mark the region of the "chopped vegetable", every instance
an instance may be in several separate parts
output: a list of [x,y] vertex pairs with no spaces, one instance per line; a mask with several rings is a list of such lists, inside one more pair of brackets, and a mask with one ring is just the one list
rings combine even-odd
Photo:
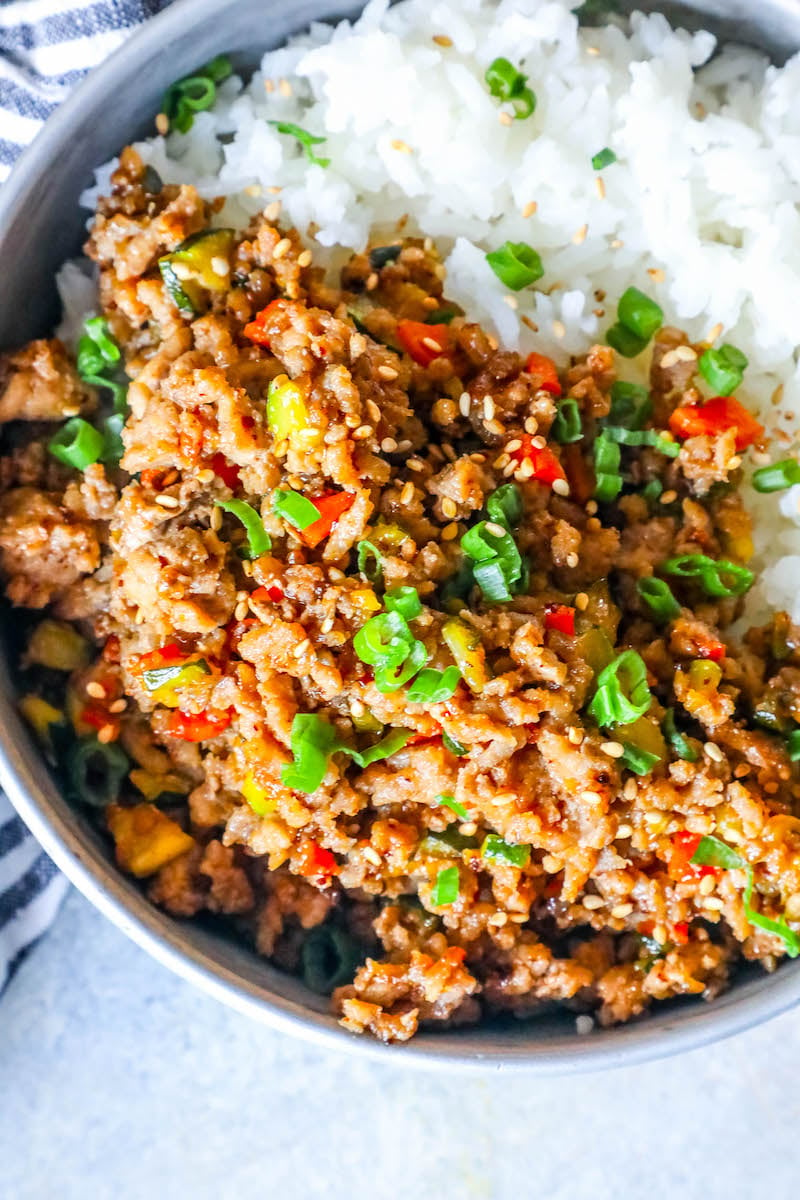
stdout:
[[452,795],[442,793],[435,796],[435,801],[439,804],[450,809],[457,816],[463,821],[469,821],[469,815],[466,809],[461,803],[457,802]]
[[635,287],[629,287],[620,298],[617,311],[618,321],[627,330],[648,342],[663,324],[663,311],[658,304]]
[[800,483],[800,463],[794,459],[787,459],[759,469],[754,472],[752,478],[752,483],[755,490],[761,493],[769,493],[785,489]]
[[717,349],[709,348],[698,359],[698,368],[700,372],[714,390],[718,396],[727,397],[739,387],[742,382],[744,372],[748,365],[748,358],[739,349],[729,344],[725,344]]
[[182,701],[182,693],[193,685],[204,680],[212,672],[204,658],[197,658],[190,661],[183,661],[143,670],[142,679],[147,690],[151,692],[154,700],[159,703],[171,708],[179,708]]
[[69,749],[66,756],[66,767],[72,791],[76,799],[82,803],[99,808],[105,807],[117,800],[121,786],[127,775],[130,765],[129,759],[120,746],[112,742],[102,743],[94,737],[75,742]]
[[570,444],[581,440],[583,432],[580,410],[576,400],[569,398],[564,400],[557,406],[556,415],[551,430],[553,438],[561,444]]
[[277,805],[277,799],[271,796],[266,789],[259,784],[251,770],[246,776],[241,786],[241,793],[250,807],[257,815],[267,816],[274,811]]
[[562,388],[557,369],[553,360],[543,355],[533,352],[526,358],[525,369],[526,373],[530,375],[534,386],[536,390],[544,390],[555,396],[561,396]]
[[167,731],[170,736],[189,742],[196,743],[212,739],[218,736],[228,728],[232,719],[230,713],[213,713],[205,711],[195,714],[189,714],[179,711],[173,711],[170,715]]
[[257,313],[251,322],[246,324],[243,330],[244,336],[255,343],[268,349],[270,348],[270,337],[266,328],[267,321],[271,315],[281,310],[286,301],[280,297],[273,300]]
[[661,761],[658,755],[623,742],[624,751],[619,761],[622,765],[638,775],[643,776],[649,774],[656,765]]
[[519,868],[526,866],[530,859],[531,847],[527,845],[512,844],[493,834],[489,834],[485,839],[481,848],[481,857],[493,861],[500,861]]
[[357,543],[357,570],[371,582],[375,583],[379,581],[382,575],[382,558],[379,550],[371,541],[362,540]]
[[321,514],[316,505],[296,491],[276,489],[273,494],[273,512],[299,531],[303,531],[320,520]]
[[681,611],[681,606],[675,598],[668,584],[664,581],[651,576],[642,578],[637,581],[637,591],[655,616],[661,621],[671,621],[678,617]]
[[486,255],[487,262],[501,282],[512,291],[519,291],[535,282],[544,275],[544,269],[539,253],[525,243],[512,243],[507,241],[502,246]]
[[30,636],[26,650],[25,658],[26,664],[37,664],[53,670],[71,672],[87,665],[90,658],[90,649],[87,641],[71,624],[45,617],[35,628]]
[[386,668],[398,666],[408,658],[415,640],[414,636],[405,618],[400,612],[394,610],[378,614],[369,620],[354,636],[353,645],[360,660],[369,665]]
[[566,474],[558,458],[548,446],[539,447],[534,444],[531,435],[525,433],[519,435],[520,446],[508,454],[510,458],[521,465],[529,462],[532,469],[529,477],[551,487],[556,480],[566,480]]
[[151,803],[141,803],[131,807],[124,807],[114,804],[108,809],[107,820],[109,830],[115,842],[116,858],[120,867],[140,879],[154,874],[165,865],[193,848],[195,844],[194,839],[177,824]]
[[375,762],[384,760],[400,750],[406,745],[411,736],[410,731],[405,729],[393,729],[384,737],[372,746],[362,752],[358,752],[350,748],[344,747],[358,765],[365,768]]
[[267,123],[276,128],[280,134],[293,137],[304,149],[307,159],[311,164],[326,168],[330,165],[331,159],[320,157],[313,151],[314,146],[323,144],[328,139],[324,136],[315,136],[297,125],[289,122],[271,120]]
[[635,358],[644,351],[648,344],[648,340],[641,337],[627,328],[618,321],[610,327],[606,334],[606,343],[624,357],[629,358]]
[[22,697],[19,702],[19,708],[24,718],[31,727],[39,740],[47,745],[51,745],[51,727],[65,724],[65,716],[64,711],[55,707],[38,695],[29,694]]
[[299,436],[309,430],[309,413],[303,390],[296,382],[288,380],[285,376],[280,376],[270,382],[267,399],[267,422],[276,442],[288,441],[293,444]]
[[618,496],[622,488],[622,477],[619,471],[621,460],[621,453],[618,444],[605,436],[605,430],[596,437],[594,445],[594,455],[595,481],[594,498],[602,502],[610,502]]
[[412,703],[438,703],[448,700],[454,693],[461,679],[460,670],[455,666],[451,666],[442,671],[431,668],[421,670],[408,691],[408,701]]
[[450,906],[458,899],[460,887],[458,866],[451,866],[441,869],[438,873],[431,895],[431,902],[438,907]]
[[388,590],[384,596],[384,604],[388,612],[397,612],[407,621],[414,619],[422,613],[422,606],[417,589],[410,586],[397,586]]
[[671,431],[678,437],[684,439],[700,436],[717,437],[731,429],[735,431],[735,449],[740,452],[764,436],[764,427],[756,421],[748,411],[733,398],[718,396],[699,406],[689,405],[676,408],[670,416],[669,423]]
[[81,470],[99,461],[105,451],[105,440],[102,434],[84,419],[79,417],[73,417],[65,423],[48,443],[48,449],[51,455],[65,465]]
[[608,421],[613,426],[621,426],[630,429],[639,429],[651,417],[653,407],[651,398],[647,389],[640,385],[623,381],[615,381],[611,388],[611,405]]
[[528,85],[528,76],[522,73],[506,57],[498,57],[488,67],[485,74],[485,80],[493,97],[512,104],[517,120],[525,119],[532,115],[536,106],[536,95]]
[[687,554],[672,558],[663,563],[661,568],[664,572],[678,577],[697,580],[707,595],[720,598],[745,595],[754,582],[753,571],[727,560],[714,560],[704,555],[696,554]]
[[437,325],[407,320],[400,320],[397,325],[397,336],[402,347],[416,363],[424,367],[430,366],[433,361],[440,357],[447,356],[451,350],[451,332],[448,324]]
[[192,789],[193,785],[188,779],[174,773],[163,773],[159,774],[140,768],[135,768],[129,772],[129,780],[144,796],[147,801],[154,802],[161,797],[179,797],[187,795]]
[[231,75],[233,67],[227,55],[219,55],[203,66],[194,74],[183,78],[171,85],[165,94],[162,103],[162,110],[167,117],[172,128],[184,134],[190,130],[193,124],[195,113],[209,109],[215,104],[217,93],[217,86]]
[[653,430],[633,430],[620,426],[605,425],[602,434],[607,440],[628,446],[650,446],[669,457],[678,457],[680,450],[679,446],[675,442],[664,437]]
[[246,557],[251,560],[256,559],[265,554],[271,549],[272,544],[259,513],[249,504],[242,500],[233,499],[228,501],[215,501],[218,507],[236,517],[243,525],[247,535],[247,552]]
[[300,955],[303,978],[307,986],[316,993],[328,996],[337,988],[351,981],[356,970],[364,956],[360,944],[344,930],[328,922],[308,930],[302,945]]
[[319,518],[306,527],[299,531],[301,541],[312,550],[329,536],[337,522],[352,506],[356,494],[348,492],[336,492],[314,497],[313,505],[319,513]]
[[496,522],[481,521],[466,532],[461,539],[461,547],[473,562],[473,573],[475,582],[480,588],[486,601],[493,603],[509,601],[512,597],[512,587],[522,579],[523,572],[522,559],[513,537],[506,527]]
[[331,755],[344,747],[338,732],[324,717],[317,714],[296,714],[292,723],[290,740],[293,762],[283,766],[280,778],[285,787],[308,794],[316,792],[325,777]]
[[597,690],[587,710],[600,726],[611,727],[630,724],[646,713],[651,706],[652,696],[647,681],[647,668],[641,656],[635,650],[626,650],[601,671],[597,678]]
[[372,268],[377,271],[381,269],[389,263],[397,260],[403,248],[401,243],[372,248],[369,252],[369,261]]
[[548,604],[545,609],[544,625],[546,629],[556,631],[572,637],[575,633],[575,608],[560,604]]
[[467,748],[450,736],[446,732],[442,734],[443,745],[449,752],[458,757],[466,756],[468,752]]
[[611,165],[617,161],[617,156],[613,150],[606,146],[592,157],[592,166],[595,171],[599,171]]
[[795,729],[788,734],[786,741],[787,754],[792,762],[800,761],[800,729]]
[[120,414],[124,408],[127,390],[126,385],[108,377],[108,373],[117,369],[121,361],[121,351],[110,332],[107,320],[103,317],[97,316],[84,321],[84,333],[80,338],[77,345],[76,362],[78,373],[83,381],[97,387],[106,388],[113,393],[116,413]]
[[[479,694],[485,686],[489,678],[484,649],[477,630],[455,617],[447,620],[442,628],[442,637],[450,650],[462,676],[467,684],[474,693]],[[453,751],[458,754],[465,751]]]
[[374,679],[376,688],[383,694],[388,694],[397,690],[411,679],[425,664],[428,660],[428,652],[424,644],[420,641],[415,640],[411,647],[410,655],[403,663],[391,666],[376,666]]
[[678,757],[686,761],[693,762],[697,761],[700,756],[687,739],[676,727],[675,718],[675,712],[674,708],[668,708],[662,722],[662,730],[667,741]]
[[158,260],[159,269],[166,289],[179,311],[187,315],[196,315],[202,311],[205,292],[224,293],[230,285],[230,274],[229,265],[235,237],[233,229],[203,230],[191,236],[179,244],[176,249]]

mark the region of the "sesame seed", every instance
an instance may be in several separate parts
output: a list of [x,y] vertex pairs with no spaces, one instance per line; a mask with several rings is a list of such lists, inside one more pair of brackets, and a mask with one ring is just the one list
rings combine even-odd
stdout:
[[416,458],[407,459],[407,467],[415,472],[420,472],[424,470],[424,463]]
[[430,350],[438,354],[440,354],[442,350],[441,344],[431,337],[421,337],[421,344]]
[[393,139],[391,142],[391,147],[397,151],[406,154],[412,154],[413,152],[410,146],[406,142],[401,139]]
[[[516,450],[520,449],[522,446],[522,441],[518,438],[514,438],[506,444],[505,451],[509,454]],[[495,464],[495,466],[502,465],[498,460]]]
[[261,184],[257,183],[247,185],[243,190],[244,194],[250,197],[257,197],[261,195],[263,191]]
[[375,402],[367,399],[366,406],[368,414],[373,421],[377,423],[380,419],[382,415],[381,410]]
[[510,294],[504,294],[503,299],[507,306],[513,310],[518,309],[518,301],[516,297]]
[[374,433],[373,427],[368,424],[359,425],[354,431],[352,435],[354,440],[364,440],[372,436]]
[[537,418],[533,416],[529,416],[524,423],[524,428],[526,432],[532,435],[536,434],[538,430],[538,422]]
[[117,715],[116,714],[124,712],[127,706],[127,701],[124,697],[116,700],[109,705],[109,713]]
[[367,846],[363,852],[363,857],[374,866],[379,867],[382,865],[382,860],[378,852],[372,846]]
[[612,908],[610,914],[614,919],[623,919],[631,914],[634,908],[633,904],[625,902],[617,905]]
[[398,443],[398,451],[405,453],[412,448],[412,443],[409,439],[404,439]]
[[659,268],[650,268],[647,272],[650,277],[657,283],[663,283],[665,279],[665,272]]
[[623,794],[624,798],[630,801],[634,800],[636,798],[638,790],[638,786],[636,782],[633,778],[629,778],[626,782],[623,789]]
[[278,219],[282,208],[282,202],[279,200],[275,200],[265,207],[263,211],[263,217],[269,222],[273,222]]
[[441,502],[441,508],[443,515],[449,519],[454,518],[457,514],[457,507],[454,501],[450,497],[445,497]]
[[568,483],[565,479],[557,478],[552,482],[552,490],[557,494],[565,497],[570,495],[570,488]]
[[571,744],[576,745],[581,745],[583,738],[583,731],[577,727],[572,726],[567,729],[567,737]]
[[600,749],[608,756],[615,759],[622,757],[624,753],[624,748],[622,744],[616,741],[609,741],[601,744]]
[[567,554],[565,561],[567,566],[572,569],[576,568],[579,563],[579,555],[574,551]]
[[281,78],[278,83],[278,89],[282,96],[288,98],[292,96],[293,88],[287,79]]
[[442,528],[441,535],[443,541],[450,541],[455,539],[458,535],[459,531],[459,526],[455,521]]
[[715,890],[716,882],[713,875],[706,875],[700,880],[699,887],[699,891],[701,895],[706,896],[710,895]]
[[498,119],[501,124],[507,127],[511,126],[513,124],[514,118],[507,112],[501,109],[498,114]]
[[[471,461],[477,464],[483,464],[486,460],[486,455],[476,452],[472,453],[468,456]],[[431,447],[431,452],[435,448]]]
[[739,455],[735,455],[728,461],[728,470],[737,470],[742,464],[742,459]]
[[495,469],[500,470],[507,466],[510,460],[508,453],[502,452],[492,464]]
[[538,206],[537,201],[531,201],[526,204],[522,210],[522,217],[527,219],[536,213]]
[[708,757],[719,763],[724,761],[724,754],[717,745],[712,742],[706,742],[704,745],[704,750]]
[[210,526],[212,530],[216,532],[220,530],[223,522],[223,517],[222,510],[215,505],[211,511],[210,520]]
[[575,596],[575,606],[580,611],[584,611],[587,609],[589,602],[589,597],[587,593],[581,592]]
[[174,275],[181,281],[186,281],[192,277],[192,271],[186,264],[179,262],[174,262],[171,264]]
[[586,47],[586,53],[591,56],[600,56],[600,49],[595,46],[591,45]]
[[161,136],[165,136],[169,131],[169,120],[166,114],[160,111],[155,118],[155,126],[157,131]]
[[599,909],[604,906],[605,901],[598,895],[591,894],[584,897],[582,901],[583,906],[590,911]]
[[593,1018],[587,1014],[582,1014],[576,1017],[575,1024],[576,1033],[580,1036],[584,1036],[588,1035],[593,1031],[595,1024]]
[[386,437],[381,442],[381,448],[384,453],[393,453],[398,449],[398,445],[395,439],[391,437]]
[[305,638],[292,649],[292,655],[297,658],[299,658],[311,649],[311,643],[308,638]]
[[545,438],[541,435],[538,435],[532,438],[532,445],[537,449],[542,449],[546,448],[547,443]]
[[487,421],[493,420],[495,416],[495,403],[491,396],[488,395],[484,397],[483,404],[483,408],[484,416]]
[[525,326],[535,333],[539,333],[539,326],[530,318],[526,315],[522,315],[520,319]]
[[617,838],[622,839],[626,839],[631,837],[633,831],[631,825],[623,824],[618,827],[617,834]]
[[677,498],[677,491],[670,489],[661,494],[660,499],[660,503],[663,505],[667,505],[673,503]]
[[230,266],[227,260],[221,256],[213,256],[211,259],[211,266],[213,271],[217,276],[226,277],[230,271]]
[[64,406],[61,411],[62,415],[67,417],[71,417],[79,415],[81,411],[80,406]]
[[273,251],[273,259],[276,260],[280,259],[286,256],[291,249],[292,244],[290,239],[288,237],[284,237],[277,243]]
[[501,526],[493,522],[487,522],[485,527],[486,532],[496,537],[500,538],[505,536],[506,530]]
[[497,419],[485,419],[484,422],[486,430],[498,436],[503,436],[505,433],[505,428]]
[[89,696],[98,699],[105,699],[107,694],[104,686],[96,681],[89,681],[86,686],[86,691]]
[[102,744],[108,744],[117,738],[117,728],[112,724],[106,724],[97,732],[97,740]]
[[401,505],[409,505],[414,500],[415,494],[414,484],[409,481],[404,484],[399,497]]
[[552,855],[548,854],[542,858],[541,866],[549,874],[558,874],[562,868],[561,860]]
[[724,902],[721,898],[713,896],[707,896],[702,901],[702,908],[712,911],[721,911],[724,907]]
[[[525,458],[516,471],[516,478],[521,481],[525,481],[533,476],[535,468],[530,459]],[[504,470],[504,475],[509,475],[514,472],[517,463],[512,460]]]
[[722,323],[716,323],[709,332],[705,340],[712,344],[720,336],[724,328]]
[[328,633],[333,629],[334,623],[334,617],[327,617],[322,623],[320,627],[320,632],[324,634]]
[[588,224],[584,224],[573,234],[572,239],[573,244],[578,245],[582,244],[586,239],[588,231]]
[[249,604],[247,600],[244,600],[237,604],[234,611],[234,616],[237,621],[243,621],[247,616],[249,609]]
[[275,85],[273,80],[269,78],[264,80],[264,85],[265,91],[269,94],[273,93],[275,89]]
[[469,393],[463,392],[459,398],[459,412],[465,417],[469,416],[471,408],[471,398]]
[[446,35],[434,35],[432,40],[438,45],[445,48],[451,47],[453,43],[452,39]]
[[554,336],[559,339],[563,339],[566,335],[566,326],[559,320],[554,320],[552,323],[552,331]]
[[380,364],[377,369],[377,374],[383,379],[387,381],[392,381],[397,379],[399,375],[399,372],[391,366],[387,364]]
[[312,252],[308,249],[304,249],[298,257],[297,262],[299,267],[304,268],[310,266],[313,260]]
[[585,512],[589,515],[595,515],[598,510],[598,506],[595,500],[589,500],[585,506]]
[[161,506],[168,509],[177,509],[180,505],[180,501],[176,496],[161,494],[155,497],[155,502]]
[[601,176],[597,176],[595,180],[596,191],[600,199],[604,199],[606,196],[606,189],[605,182]]

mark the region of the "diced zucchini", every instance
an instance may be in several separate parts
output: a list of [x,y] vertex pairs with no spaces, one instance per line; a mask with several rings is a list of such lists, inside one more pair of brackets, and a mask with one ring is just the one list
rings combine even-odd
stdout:
[[56,670],[70,672],[87,665],[90,658],[90,648],[88,642],[70,624],[48,618],[40,622],[36,627],[30,637],[25,657],[28,664],[35,664]]
[[[233,229],[204,230],[188,238],[171,253],[159,258],[159,268],[168,294],[181,312],[188,315],[195,315],[201,312],[204,306],[204,292],[220,293],[226,291],[230,284],[230,259],[235,237]],[[216,269],[223,261],[229,269],[221,272]]]
[[644,716],[620,730],[620,734],[625,744],[648,754],[653,755],[662,763],[667,760],[667,746],[662,732],[656,720],[648,716]]
[[586,631],[579,639],[576,646],[578,656],[586,662],[596,676],[614,660],[614,649],[606,633],[601,628],[593,628]]
[[449,649],[465,681],[473,692],[477,694],[483,690],[489,678],[485,652],[478,632],[458,618],[449,618],[442,627],[442,636]]

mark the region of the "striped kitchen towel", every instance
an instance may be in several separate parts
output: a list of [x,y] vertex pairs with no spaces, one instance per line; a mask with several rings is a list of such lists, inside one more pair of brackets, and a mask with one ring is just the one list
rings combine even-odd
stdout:
[[[82,76],[115,49],[136,26],[168,5],[167,0],[0,0],[0,181],[7,177],[18,155]],[[49,926],[67,889],[67,883],[28,832],[5,796],[0,793],[0,991],[30,946]]]

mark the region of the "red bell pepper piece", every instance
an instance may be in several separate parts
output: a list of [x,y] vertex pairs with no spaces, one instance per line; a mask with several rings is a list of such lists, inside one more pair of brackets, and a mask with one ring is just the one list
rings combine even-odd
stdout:
[[682,945],[687,943],[689,939],[689,926],[687,922],[677,922],[672,926],[673,939],[676,943]]
[[240,484],[239,468],[228,460],[222,453],[217,453],[210,459],[210,466],[216,476],[222,480],[232,491],[236,491]]
[[675,436],[683,439],[706,435],[715,437],[731,429],[735,429],[735,446],[737,451],[742,451],[764,435],[765,430],[745,408],[732,397],[716,397],[699,406],[686,405],[676,408],[670,416],[669,425]]
[[537,390],[545,390],[555,396],[561,396],[562,388],[555,363],[549,358],[537,353],[531,353],[526,361],[525,368],[526,372],[531,375],[534,386]]
[[170,643],[139,656],[137,666],[141,671],[161,668],[178,662],[187,657],[187,653],[176,643]]
[[400,320],[397,326],[397,336],[402,346],[414,361],[423,367],[427,367],[438,357],[446,356],[451,351],[451,331],[447,324],[430,325],[410,320]]
[[169,735],[189,742],[201,742],[216,737],[227,729],[231,723],[232,717],[230,711],[225,713],[213,713],[206,711],[196,714],[188,714],[179,710],[175,710],[170,713],[168,728]]
[[297,534],[301,541],[308,547],[313,549],[329,536],[335,523],[352,505],[355,499],[355,495],[347,492],[336,492],[313,498],[312,502],[320,513],[319,519],[315,521]]
[[548,604],[545,608],[545,629],[554,630],[572,636],[575,632],[575,608],[559,604]]
[[533,477],[541,482],[551,486],[556,479],[566,480],[566,475],[556,455],[547,447],[538,447],[534,445],[532,437],[526,433],[518,436],[522,444],[508,456],[520,465],[527,460],[533,465]]
[[270,336],[265,327],[269,317],[278,307],[284,303],[283,298],[279,297],[272,301],[255,315],[254,319],[245,326],[243,332],[245,337],[269,350],[270,346]]
[[298,873],[305,877],[318,877],[327,878],[338,873],[338,864],[332,852],[309,840],[301,846],[299,856]]
[[726,651],[725,645],[718,641],[714,640],[699,644],[697,651],[697,657],[715,662],[719,662],[724,658]]
[[706,875],[720,875],[720,869],[709,865],[692,865],[691,860],[697,849],[702,838],[702,834],[696,834],[683,830],[672,835],[672,844],[669,863],[670,872],[675,879],[691,878],[701,878]]

